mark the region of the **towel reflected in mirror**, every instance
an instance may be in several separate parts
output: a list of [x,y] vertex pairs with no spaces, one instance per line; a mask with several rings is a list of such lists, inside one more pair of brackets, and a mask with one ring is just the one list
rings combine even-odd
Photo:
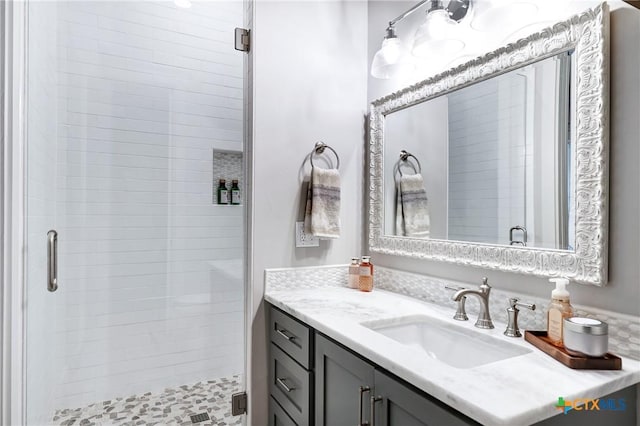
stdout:
[[409,175],[403,174],[398,180],[396,186],[396,217],[395,234],[399,236],[404,236],[422,238],[428,238],[430,234],[430,218],[428,204],[428,200],[423,178],[420,173]]

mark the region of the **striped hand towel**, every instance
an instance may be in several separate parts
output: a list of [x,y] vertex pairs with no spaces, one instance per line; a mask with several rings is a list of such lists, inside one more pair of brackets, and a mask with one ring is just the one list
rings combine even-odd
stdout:
[[419,237],[429,237],[430,233],[430,218],[428,206],[428,201],[422,174],[401,175],[396,191],[396,235]]
[[313,167],[311,173],[311,180],[308,187],[305,214],[305,232],[309,233],[319,238],[326,239],[332,239],[339,238],[340,234],[340,177],[338,169],[325,169]]

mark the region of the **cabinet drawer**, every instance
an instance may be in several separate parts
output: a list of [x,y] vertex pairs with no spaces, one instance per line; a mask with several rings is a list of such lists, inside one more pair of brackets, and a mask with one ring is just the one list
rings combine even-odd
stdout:
[[284,313],[272,307],[270,308],[270,340],[308,370],[310,369],[311,349],[310,350],[311,334],[311,329],[303,324]]
[[270,397],[269,415],[269,419],[268,426],[297,426],[295,423],[275,400],[273,397]]
[[271,350],[269,371],[270,375],[269,380],[269,386],[271,395],[294,421],[297,425],[305,426],[310,424],[311,408],[311,389],[312,373],[306,370],[294,361],[285,353],[279,348],[275,344],[271,344]]

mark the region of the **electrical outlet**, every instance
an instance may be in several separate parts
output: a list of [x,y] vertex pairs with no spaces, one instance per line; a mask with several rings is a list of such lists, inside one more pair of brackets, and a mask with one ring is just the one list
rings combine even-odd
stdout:
[[319,247],[319,239],[313,235],[305,233],[304,228],[304,222],[296,222],[295,234],[296,240],[296,247]]

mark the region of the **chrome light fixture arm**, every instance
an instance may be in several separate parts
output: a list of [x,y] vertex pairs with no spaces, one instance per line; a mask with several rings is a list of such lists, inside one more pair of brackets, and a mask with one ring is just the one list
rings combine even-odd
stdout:
[[389,25],[387,29],[387,31],[392,30],[395,24],[410,15],[418,9],[423,5],[432,0],[422,0],[406,11],[397,17],[389,21]]
[[426,3],[431,3],[428,12],[438,9],[445,9],[453,20],[458,22],[466,16],[470,6],[471,0],[450,0],[446,8],[442,4],[442,0],[422,0],[395,18],[390,21],[387,31],[392,30],[396,23],[406,18]]

